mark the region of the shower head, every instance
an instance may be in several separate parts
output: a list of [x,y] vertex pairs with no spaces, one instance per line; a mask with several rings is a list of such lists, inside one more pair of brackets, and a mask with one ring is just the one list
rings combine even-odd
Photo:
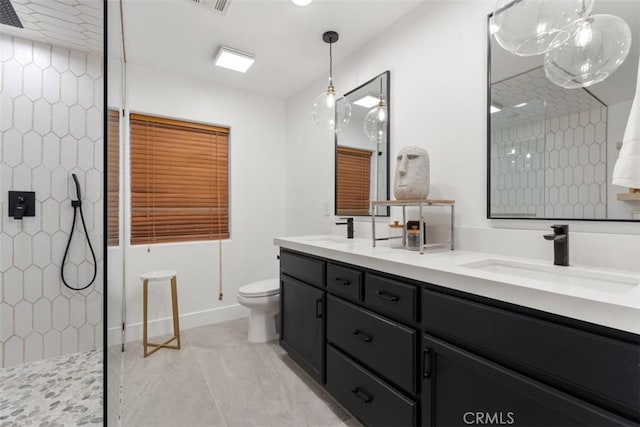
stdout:
[[0,24],[2,24],[19,28],[24,28],[10,0],[0,0]]

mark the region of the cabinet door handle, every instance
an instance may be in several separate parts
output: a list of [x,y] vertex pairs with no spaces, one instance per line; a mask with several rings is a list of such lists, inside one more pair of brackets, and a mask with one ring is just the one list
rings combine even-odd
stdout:
[[322,298],[316,300],[316,318],[322,318]]
[[381,298],[385,300],[393,302],[397,302],[399,299],[397,296],[386,293],[382,291],[376,291],[376,295]]
[[334,277],[334,281],[339,282],[341,282],[342,285],[346,286],[350,284],[351,282],[351,281],[347,279],[343,279],[339,277]]
[[370,403],[373,399],[370,395],[358,387],[355,388],[351,390],[359,399],[366,403]]
[[372,341],[372,337],[366,334],[361,331],[356,329],[356,330],[353,331],[352,334],[358,336],[364,342],[370,342]]
[[423,350],[423,378],[430,378],[432,370],[432,358],[431,351],[429,348],[425,347]]

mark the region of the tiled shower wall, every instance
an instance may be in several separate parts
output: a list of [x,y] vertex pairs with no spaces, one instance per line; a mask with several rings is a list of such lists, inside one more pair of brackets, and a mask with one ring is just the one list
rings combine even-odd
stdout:
[[[1,133],[0,226],[0,367],[6,367],[30,361],[102,347],[103,295],[102,270],[102,246],[103,209],[102,186],[103,158],[103,65],[101,57],[0,34],[0,129]],[[72,223],[73,210],[70,200],[76,196],[70,173],[77,173],[83,192],[83,207],[88,230],[98,261],[97,281],[85,291],[73,291],[64,287],[60,278],[61,263]],[[93,261],[78,216],[78,220],[65,270],[66,281],[76,287],[88,283],[93,273]],[[36,191],[36,216],[19,221],[7,216],[8,190]]]
[[607,124],[607,106],[573,114],[492,132],[492,189],[492,212],[513,216],[560,218],[606,218],[607,185],[606,181],[607,169],[606,146]]

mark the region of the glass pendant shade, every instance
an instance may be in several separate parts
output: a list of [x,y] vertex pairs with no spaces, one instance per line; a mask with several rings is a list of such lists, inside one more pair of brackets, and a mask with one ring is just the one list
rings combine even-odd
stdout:
[[351,116],[351,105],[343,95],[335,92],[335,89],[331,83],[326,91],[317,97],[313,105],[312,114],[313,123],[319,128],[324,130],[329,133],[337,133],[349,123]]
[[379,144],[386,141],[386,133],[388,117],[386,106],[384,101],[381,99],[378,105],[369,111],[363,122],[363,128],[366,135],[373,143]]
[[543,54],[553,49],[567,41],[572,36],[567,26],[571,23],[589,14],[593,8],[594,0],[498,0],[496,6],[492,20],[491,29],[496,40],[503,48],[511,53],[521,56],[529,56]]
[[625,60],[629,52],[631,44],[631,31],[629,25],[621,18],[611,15],[593,15],[581,19],[572,24],[572,36],[562,45],[546,54],[544,60],[544,67],[547,78],[557,85],[569,89],[573,88],[588,87],[605,79],[617,69]]

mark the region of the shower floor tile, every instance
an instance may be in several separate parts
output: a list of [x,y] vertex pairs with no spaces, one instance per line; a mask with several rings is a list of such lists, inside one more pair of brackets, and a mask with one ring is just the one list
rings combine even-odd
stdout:
[[44,427],[82,425],[103,425],[103,351],[92,351],[87,353],[79,353],[16,366],[8,368],[0,369],[0,425],[7,427],[29,426],[33,425]]

